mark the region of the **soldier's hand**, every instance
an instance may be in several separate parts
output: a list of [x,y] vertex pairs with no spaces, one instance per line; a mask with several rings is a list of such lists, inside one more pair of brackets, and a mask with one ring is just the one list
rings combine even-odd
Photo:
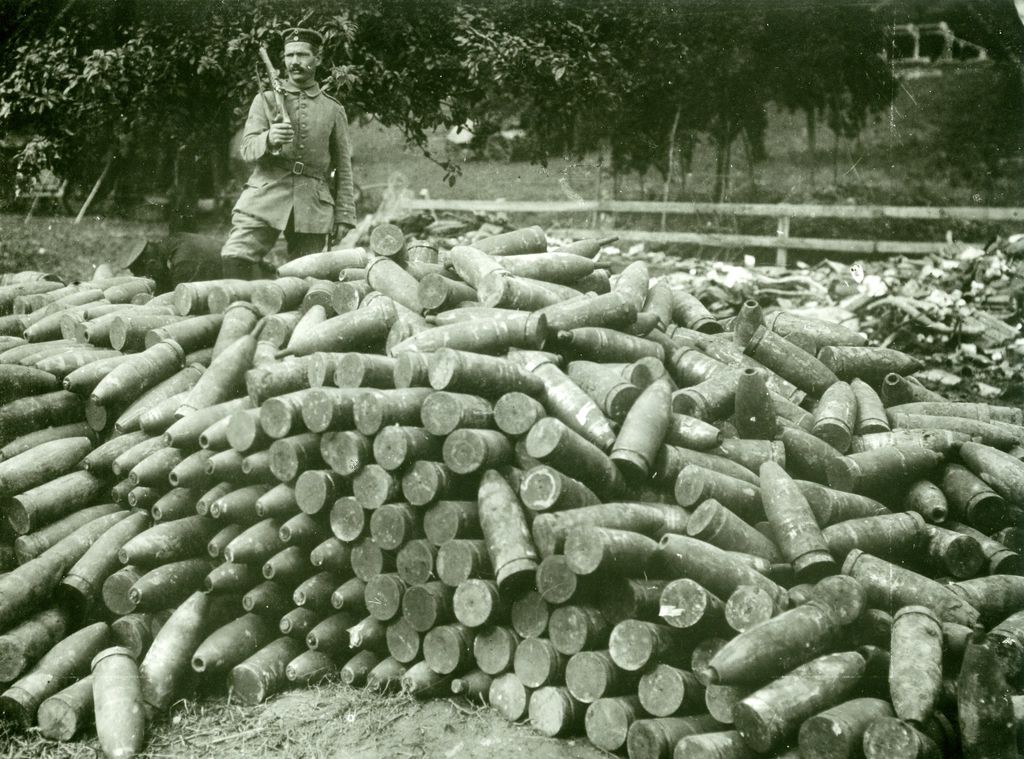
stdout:
[[294,135],[294,129],[290,123],[276,122],[270,125],[268,137],[268,142],[271,147],[278,148],[290,143],[293,139]]
[[334,225],[329,241],[329,246],[333,246],[339,243],[348,233],[354,226],[344,222],[339,222]]

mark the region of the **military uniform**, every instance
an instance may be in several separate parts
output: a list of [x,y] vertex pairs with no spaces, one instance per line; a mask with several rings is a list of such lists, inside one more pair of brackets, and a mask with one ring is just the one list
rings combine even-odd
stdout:
[[354,193],[346,113],[340,103],[325,93],[314,83],[302,89],[290,81],[281,79],[285,105],[295,133],[291,142],[275,150],[267,143],[272,114],[277,112],[274,93],[269,90],[258,95],[250,107],[240,148],[242,158],[256,166],[232,211],[232,230],[221,252],[222,257],[262,262],[283,230],[287,240],[289,258],[323,250],[326,236],[337,222],[355,226]]
[[220,254],[222,245],[220,240],[193,233],[174,233],[159,241],[139,241],[120,263],[122,267],[130,270],[134,275],[149,277],[155,281],[157,294],[171,292],[180,283],[217,279],[221,277],[222,268]]

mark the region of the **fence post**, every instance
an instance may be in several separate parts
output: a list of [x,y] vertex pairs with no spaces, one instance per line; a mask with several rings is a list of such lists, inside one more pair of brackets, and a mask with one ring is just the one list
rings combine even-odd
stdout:
[[785,247],[784,242],[789,236],[790,232],[790,218],[788,215],[778,216],[777,227],[777,235],[780,239],[783,245],[776,249],[776,266],[784,268],[787,266],[788,252],[787,247]]

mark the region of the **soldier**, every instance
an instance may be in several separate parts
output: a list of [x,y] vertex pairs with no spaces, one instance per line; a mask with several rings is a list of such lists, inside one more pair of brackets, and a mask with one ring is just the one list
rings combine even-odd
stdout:
[[[129,269],[133,275],[152,278],[156,284],[156,294],[171,292],[178,283],[217,279],[222,276],[222,265],[220,255],[222,244],[220,240],[194,233],[176,232],[161,240],[149,241],[143,239],[134,244],[127,254],[119,263],[119,268]],[[274,273],[269,271],[268,276]]]
[[240,148],[243,159],[256,165],[232,212],[232,230],[222,249],[223,277],[253,279],[261,277],[261,264],[283,230],[286,239],[289,259],[324,249],[327,236],[335,242],[355,225],[354,192],[346,114],[340,103],[320,89],[314,77],[320,63],[321,35],[313,30],[296,28],[285,31],[284,62],[288,80],[281,80],[288,121],[279,118],[273,91],[259,93],[250,107]]

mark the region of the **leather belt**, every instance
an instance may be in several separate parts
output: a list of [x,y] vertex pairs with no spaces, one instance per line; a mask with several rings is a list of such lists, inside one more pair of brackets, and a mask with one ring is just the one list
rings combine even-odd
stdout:
[[289,172],[294,175],[300,175],[322,180],[325,180],[325,176],[320,173],[313,170],[305,165],[304,162],[297,161],[292,164]]

